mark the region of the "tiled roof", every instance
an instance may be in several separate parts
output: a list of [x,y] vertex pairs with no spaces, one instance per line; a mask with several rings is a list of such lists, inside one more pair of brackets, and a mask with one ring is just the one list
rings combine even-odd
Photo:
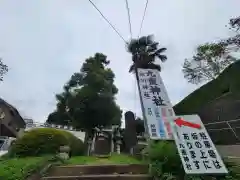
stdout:
[[3,104],[7,106],[14,111],[15,111],[15,112],[22,120],[22,122],[23,120],[25,124],[25,122],[18,111],[15,107],[11,105],[7,102],[1,98],[0,99],[0,104]]

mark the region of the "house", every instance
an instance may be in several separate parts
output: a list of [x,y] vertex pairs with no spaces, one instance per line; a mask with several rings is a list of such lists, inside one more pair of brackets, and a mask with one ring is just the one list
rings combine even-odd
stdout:
[[15,108],[11,105],[2,99],[0,97],[0,136],[14,137],[18,137],[21,133],[24,128],[25,130],[26,124],[25,122],[19,113],[16,108]]

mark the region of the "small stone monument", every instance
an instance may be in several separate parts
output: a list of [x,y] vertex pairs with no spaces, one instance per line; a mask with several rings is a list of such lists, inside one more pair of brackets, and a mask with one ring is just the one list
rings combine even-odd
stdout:
[[65,160],[69,159],[70,147],[65,145],[66,146],[60,146],[59,151],[59,157],[64,160]]
[[94,150],[94,154],[97,155],[109,155],[111,151],[111,138],[109,134],[103,130],[102,129],[97,133],[96,137]]

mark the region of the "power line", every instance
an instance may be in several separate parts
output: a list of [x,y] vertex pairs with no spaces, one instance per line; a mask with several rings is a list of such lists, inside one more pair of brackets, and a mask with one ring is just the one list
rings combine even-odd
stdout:
[[124,42],[127,44],[127,42],[123,37],[118,31],[112,24],[103,14],[91,0],[88,0],[93,6],[100,14],[105,20],[112,28]]
[[126,8],[128,13],[128,17],[129,29],[131,38],[132,40],[132,29],[131,22],[130,13],[130,9],[128,4],[128,0],[125,0],[126,4]]
[[150,0],[146,0],[145,8],[144,11],[142,19],[140,28],[138,37],[138,39],[140,35],[142,30],[143,24],[145,17],[146,12],[148,5],[148,1]]

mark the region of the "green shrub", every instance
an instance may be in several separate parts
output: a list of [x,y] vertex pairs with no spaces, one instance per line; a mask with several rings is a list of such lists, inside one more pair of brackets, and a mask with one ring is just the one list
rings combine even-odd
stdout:
[[11,156],[21,157],[32,156],[37,156],[47,154],[55,154],[59,151],[59,147],[65,145],[66,145],[70,146],[72,155],[81,155],[83,151],[83,142],[70,133],[66,131],[54,129],[52,128],[40,128],[38,129],[34,129],[24,134],[21,138],[17,139],[15,143],[11,148],[9,152],[10,157]]
[[158,177],[159,177],[165,173],[177,174],[181,174],[182,171],[183,173],[183,169],[181,164],[181,160],[178,154],[178,152],[175,143],[171,141],[152,141],[149,146],[147,150],[148,157],[151,165],[151,172],[153,176]]
[[35,172],[40,170],[47,162],[49,158],[49,157],[45,156],[47,157],[37,157],[19,158],[14,158],[6,160],[1,161],[0,164],[0,179],[3,180],[26,180],[29,175]]
[[40,157],[34,157],[16,158],[12,158],[8,159],[0,160],[0,180],[18,180],[35,179],[30,177],[33,175],[34,177],[34,174],[42,176],[46,175],[47,172],[50,164],[55,166],[56,165],[62,165],[63,163],[61,159],[60,159],[56,156],[44,156]]
[[72,156],[83,155],[84,153],[84,142],[83,144],[82,140],[78,139],[77,137],[73,135],[69,132],[67,131],[63,131],[64,135],[67,137],[69,144],[69,145],[71,148],[71,154]]
[[147,149],[144,150],[147,155],[148,155],[148,159],[151,166],[150,172],[152,176],[156,179],[167,180],[239,180],[240,178],[240,166],[235,164],[236,163],[230,163],[228,159],[224,161],[227,168],[228,168],[229,174],[225,176],[217,176],[219,177],[209,175],[207,176],[194,176],[186,175],[183,168],[180,157],[177,150],[175,143],[170,141],[155,141],[157,142],[152,141]]

